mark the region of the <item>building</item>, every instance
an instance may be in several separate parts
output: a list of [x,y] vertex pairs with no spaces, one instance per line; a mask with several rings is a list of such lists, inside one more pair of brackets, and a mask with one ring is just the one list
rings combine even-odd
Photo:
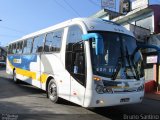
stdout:
[[[107,9],[103,9],[92,16],[90,17],[95,17],[111,20],[122,25],[134,33],[137,39],[137,42],[145,44],[151,44],[156,45],[160,47],[160,4],[160,0],[130,0],[129,7],[129,12],[126,14],[125,15],[114,12],[108,11]],[[157,63],[157,53],[155,50],[151,49],[148,49],[144,51],[143,52],[145,67],[145,79],[148,80],[155,80],[159,85],[160,83],[160,73],[159,66]]]
[[6,65],[6,60],[7,52],[7,48],[3,47],[0,46],[0,66],[2,66]]

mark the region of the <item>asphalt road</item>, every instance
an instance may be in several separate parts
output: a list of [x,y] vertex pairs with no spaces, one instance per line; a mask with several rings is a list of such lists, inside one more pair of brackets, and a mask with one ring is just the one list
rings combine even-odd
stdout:
[[124,119],[128,120],[131,119],[149,119],[151,118],[160,119],[160,101],[153,100],[145,98],[142,103],[138,104],[127,105],[110,107],[98,108],[97,108],[90,110],[77,105],[62,99],[60,101],[58,104],[54,104],[49,100],[46,97],[46,96],[45,92],[41,90],[30,85],[28,85],[24,83],[16,84],[12,81],[11,76],[9,76],[5,73],[5,69],[4,68],[0,68],[0,119],[5,120],[38,120],[70,120],[74,119],[75,120],[94,120],[115,119],[119,119],[117,120]]

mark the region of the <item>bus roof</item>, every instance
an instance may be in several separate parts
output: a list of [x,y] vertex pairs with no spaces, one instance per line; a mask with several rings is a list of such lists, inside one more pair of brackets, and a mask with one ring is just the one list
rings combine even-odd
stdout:
[[111,21],[106,20],[98,18],[75,18],[70,20],[69,20],[58,24],[44,29],[40,30],[36,32],[34,32],[30,34],[26,35],[19,39],[12,42],[11,43],[17,42],[23,40],[34,37],[34,36],[38,36],[38,35],[53,31],[54,30],[62,28],[76,24],[81,23],[85,25],[88,32],[89,31],[94,31],[98,30],[107,31],[117,32],[130,35],[131,36],[133,36],[133,33],[129,31],[120,25]]

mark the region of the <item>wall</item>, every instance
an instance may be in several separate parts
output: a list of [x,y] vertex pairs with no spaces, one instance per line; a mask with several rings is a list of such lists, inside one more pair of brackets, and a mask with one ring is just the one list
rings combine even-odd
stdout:
[[153,10],[154,14],[154,33],[156,34],[160,33],[160,5],[152,5],[148,7],[151,8]]

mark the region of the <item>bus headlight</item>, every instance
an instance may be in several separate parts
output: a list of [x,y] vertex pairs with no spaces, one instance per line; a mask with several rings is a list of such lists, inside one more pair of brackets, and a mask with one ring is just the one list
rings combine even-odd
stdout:
[[104,87],[103,90],[105,93],[113,93],[112,88],[106,87]]
[[103,94],[104,93],[103,90],[104,86],[101,78],[96,76],[94,76],[93,79],[96,86],[95,89],[98,94]]
[[138,87],[137,92],[145,90],[144,89],[144,85],[140,85],[142,86]]
[[106,93],[113,93],[112,89],[110,88],[105,87],[101,85],[97,85],[96,88],[97,93],[101,94]]
[[104,93],[103,88],[103,86],[101,85],[97,85],[96,88],[97,93],[102,94]]
[[95,76],[93,77],[95,85],[96,86],[95,89],[98,94],[109,93],[113,93],[112,88],[104,86],[103,83],[102,79],[98,77]]

